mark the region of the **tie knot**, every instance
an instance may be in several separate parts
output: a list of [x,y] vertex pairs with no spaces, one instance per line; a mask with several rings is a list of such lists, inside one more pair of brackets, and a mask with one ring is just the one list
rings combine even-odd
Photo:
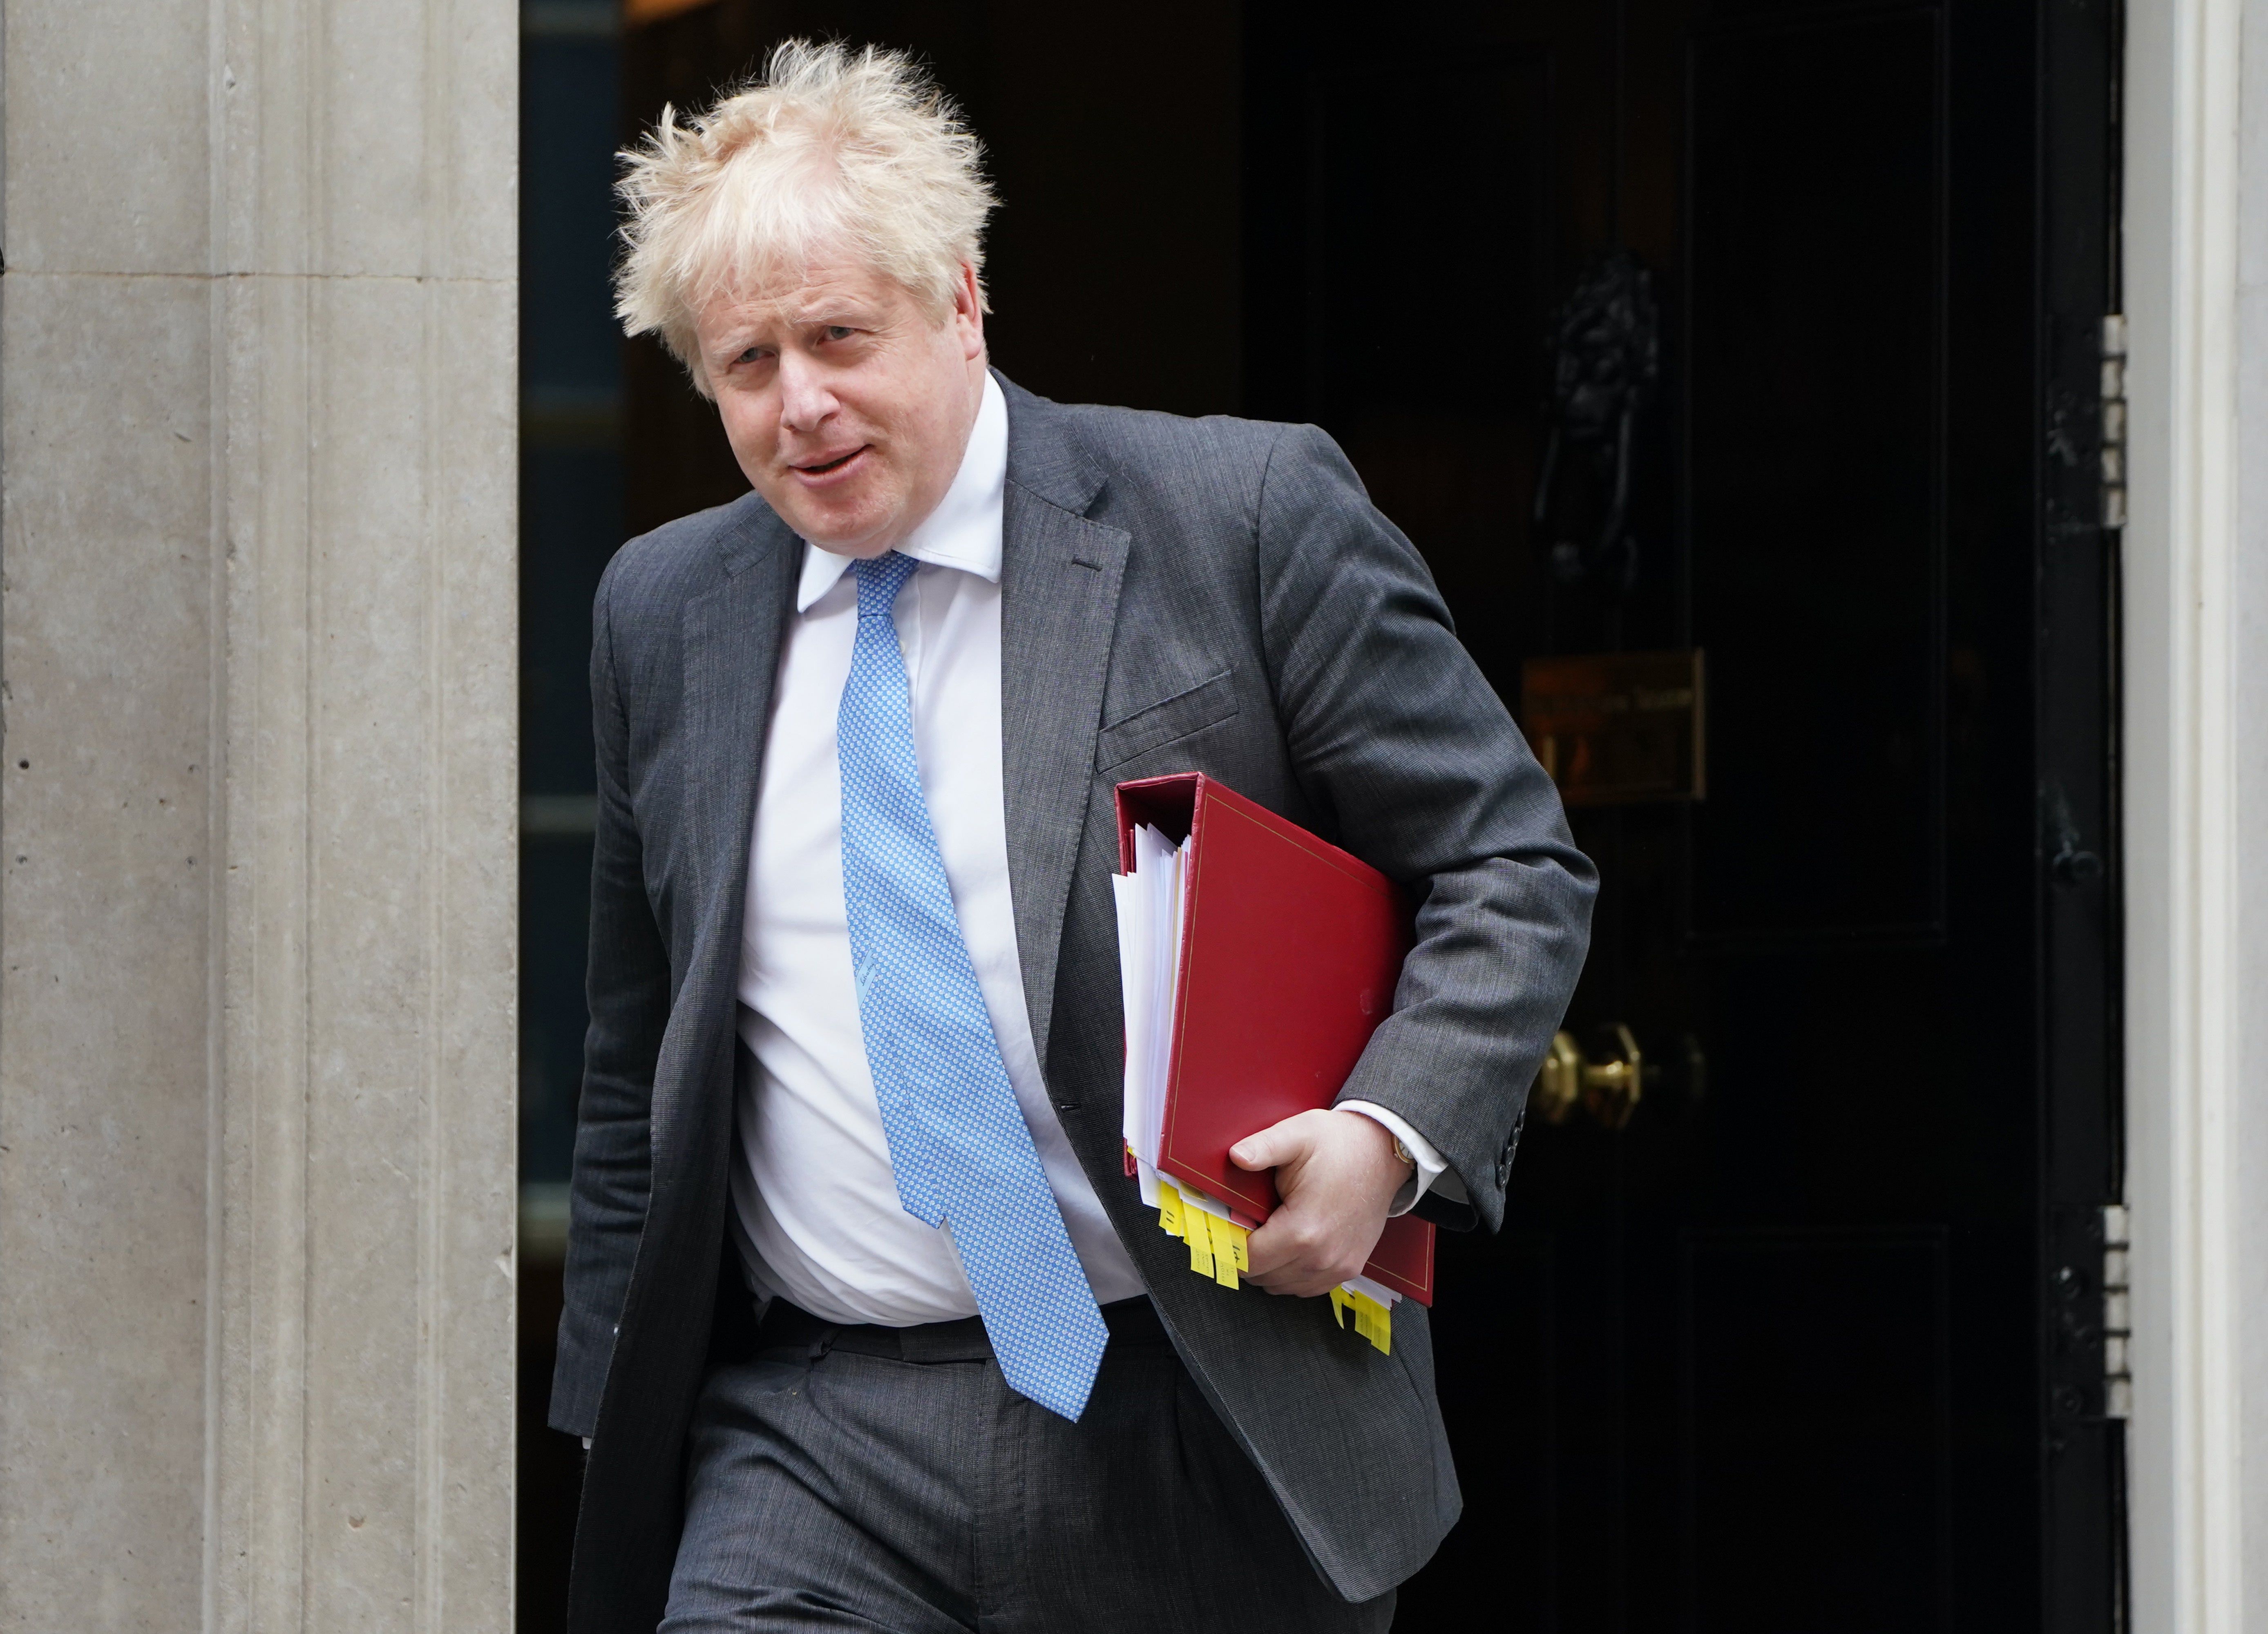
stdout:
[[861,618],[889,615],[898,593],[918,564],[911,558],[894,550],[876,558],[858,561],[852,568],[858,580],[858,612]]

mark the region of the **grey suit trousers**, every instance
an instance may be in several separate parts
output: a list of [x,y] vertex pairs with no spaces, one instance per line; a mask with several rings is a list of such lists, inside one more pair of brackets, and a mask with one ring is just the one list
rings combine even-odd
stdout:
[[[909,1634],[1367,1634],[1390,1626],[1395,1594],[1350,1606],[1313,1569],[1268,1487],[1197,1390],[1146,1301],[1109,1307],[1112,1336],[1087,1410],[1074,1425],[1008,1390],[976,1319],[902,1330],[850,1329],[880,1355],[818,1343],[776,1346],[709,1375],[689,1433],[686,1517],[660,1634],[755,1634],[775,1630],[850,1630]],[[1316,1300],[1319,1344],[1335,1339]]]

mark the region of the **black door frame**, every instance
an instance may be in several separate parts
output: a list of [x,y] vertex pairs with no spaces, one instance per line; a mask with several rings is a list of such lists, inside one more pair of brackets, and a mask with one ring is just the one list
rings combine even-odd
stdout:
[[2042,1218],[2039,1226],[2043,1625],[2051,1634],[2121,1634],[2129,1624],[2125,1436],[2122,1317],[2105,1291],[2106,1270],[2123,1259],[2124,1117],[2118,725],[2124,386],[2120,275],[2123,0],[2038,0],[2036,276],[2038,283],[2036,551],[2036,774],[2040,802],[2036,883],[2040,942],[2036,1013]]

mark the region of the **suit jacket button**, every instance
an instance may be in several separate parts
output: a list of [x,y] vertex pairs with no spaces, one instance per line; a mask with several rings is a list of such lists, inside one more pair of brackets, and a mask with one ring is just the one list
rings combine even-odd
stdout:
[[1524,1106],[1516,1116],[1497,1163],[1497,1177],[1499,1189],[1507,1184],[1519,1140],[1524,1122],[1525,1109]]

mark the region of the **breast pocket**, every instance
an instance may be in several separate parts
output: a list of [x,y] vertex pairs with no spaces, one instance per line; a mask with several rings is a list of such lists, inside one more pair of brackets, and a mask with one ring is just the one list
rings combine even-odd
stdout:
[[1145,754],[1167,746],[1234,717],[1239,712],[1231,671],[1224,671],[1197,686],[1139,710],[1104,727],[1097,737],[1097,771],[1106,771]]

